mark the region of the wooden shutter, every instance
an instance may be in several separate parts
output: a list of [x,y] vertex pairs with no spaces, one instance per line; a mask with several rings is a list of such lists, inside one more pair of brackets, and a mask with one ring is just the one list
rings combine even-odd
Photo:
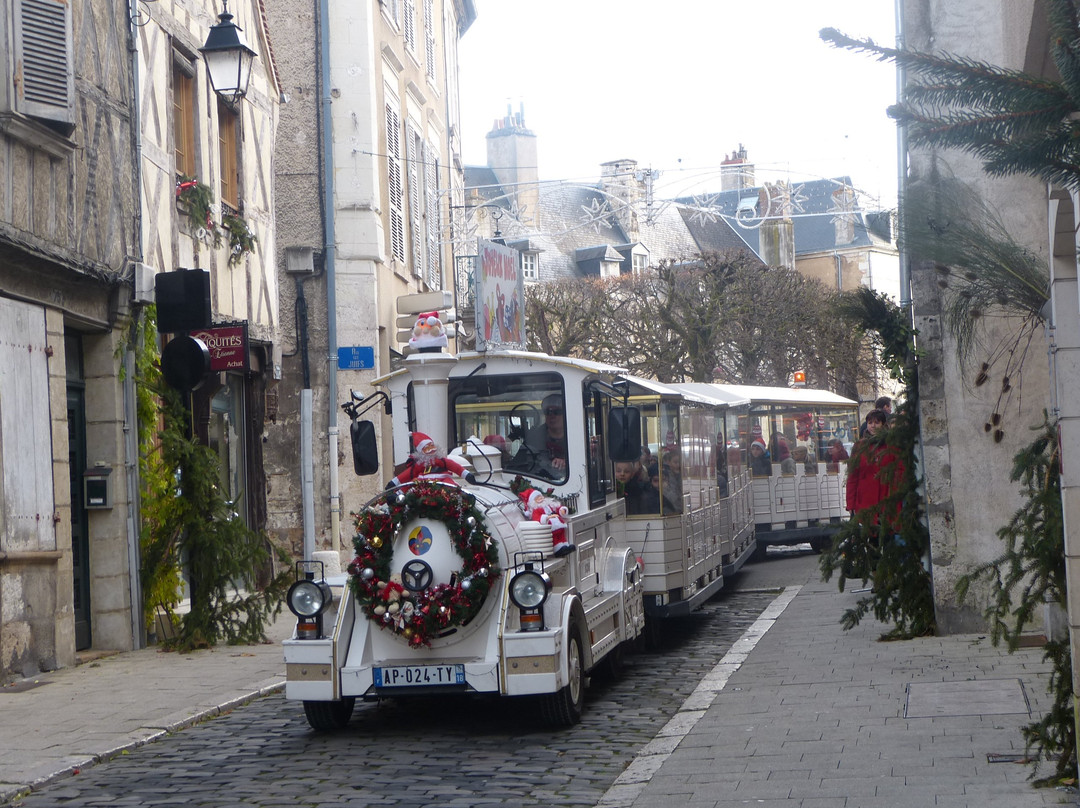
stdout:
[[16,110],[26,115],[69,124],[74,124],[72,56],[71,42],[72,36],[71,5],[57,0],[14,0],[14,49],[15,63],[14,86],[14,105]]
[[436,290],[442,288],[440,234],[441,230],[441,213],[438,183],[439,175],[439,166],[435,151],[432,147],[425,145],[424,150],[425,187],[426,194],[425,203],[427,261],[427,282],[430,288]]
[[400,120],[396,110],[388,103],[386,109],[387,144],[386,149],[387,158],[390,231],[390,249],[392,257],[402,261],[405,259],[404,240],[404,225],[402,207],[402,174],[400,140]]
[[239,189],[238,144],[238,117],[225,103],[218,100],[218,111],[220,171],[220,198],[223,203],[238,213],[240,206]]
[[424,243],[422,213],[423,190],[422,186],[423,170],[418,160],[419,154],[417,132],[411,125],[407,125],[406,130],[409,183],[409,215],[410,245],[413,273],[417,277],[423,277],[423,247]]
[[425,51],[426,57],[426,74],[428,78],[434,82],[437,78],[435,58],[436,58],[436,34],[434,24],[434,13],[433,6],[434,0],[424,0]]

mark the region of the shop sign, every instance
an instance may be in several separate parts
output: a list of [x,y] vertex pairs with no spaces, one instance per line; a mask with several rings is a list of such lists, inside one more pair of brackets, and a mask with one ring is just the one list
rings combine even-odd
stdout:
[[190,335],[205,343],[210,353],[210,371],[246,371],[248,366],[247,323],[236,325],[214,327],[193,332]]

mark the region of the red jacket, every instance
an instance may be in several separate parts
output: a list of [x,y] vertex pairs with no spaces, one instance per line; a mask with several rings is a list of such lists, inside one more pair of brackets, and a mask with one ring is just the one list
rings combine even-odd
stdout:
[[[904,473],[903,463],[891,448],[883,444],[864,444],[857,447],[849,461],[846,485],[846,506],[848,511],[856,512],[877,506],[881,501],[895,491]],[[874,522],[878,521],[875,514]]]

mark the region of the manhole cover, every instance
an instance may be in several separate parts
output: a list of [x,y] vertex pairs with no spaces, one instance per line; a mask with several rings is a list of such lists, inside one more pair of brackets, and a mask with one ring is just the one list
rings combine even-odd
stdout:
[[910,683],[907,688],[906,718],[1022,714],[1030,714],[1030,708],[1021,679],[1005,679],[923,683]]

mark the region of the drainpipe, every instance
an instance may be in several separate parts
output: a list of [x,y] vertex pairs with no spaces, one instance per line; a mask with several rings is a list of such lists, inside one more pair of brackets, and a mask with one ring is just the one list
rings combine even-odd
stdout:
[[341,509],[338,469],[337,369],[336,298],[336,277],[335,260],[336,244],[335,225],[332,121],[331,116],[329,0],[319,0],[320,25],[319,32],[321,116],[324,186],[323,218],[324,224],[324,256],[327,289],[328,387],[328,431],[329,496],[332,550],[338,551]]
[[[123,358],[125,376],[123,380],[125,477],[128,504],[126,523],[128,550],[128,573],[132,646],[135,650],[146,646],[146,628],[144,622],[141,581],[140,514],[140,487],[138,457],[138,423],[135,381],[135,358],[130,346]],[[143,242],[144,232],[141,208],[141,165],[140,64],[137,21],[140,13],[139,0],[129,0],[129,52],[131,60],[132,92],[132,129],[134,160],[135,217],[134,230],[136,255],[133,263],[141,263],[144,256]]]
[[[901,124],[897,128],[898,201],[902,200],[906,191],[907,177],[907,139],[905,126]],[[911,308],[910,276],[906,251],[902,245],[898,243],[899,278],[900,286],[900,308]],[[896,49],[903,49],[905,43],[903,31],[903,14],[902,10],[903,0],[895,0]],[[906,76],[902,67],[898,64],[896,73],[897,89],[897,101],[902,100]],[[897,214],[897,233],[903,233],[903,205],[898,203]]]

